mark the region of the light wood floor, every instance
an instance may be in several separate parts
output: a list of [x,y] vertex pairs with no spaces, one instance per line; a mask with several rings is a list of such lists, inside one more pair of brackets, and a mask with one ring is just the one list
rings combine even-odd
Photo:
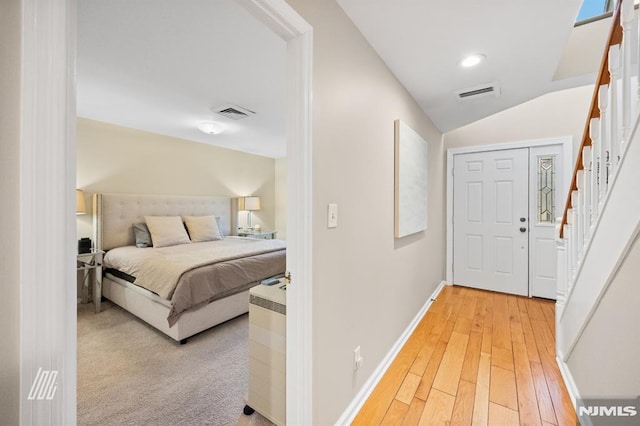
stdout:
[[554,304],[551,302],[460,287],[445,286],[355,419],[352,425],[500,425],[577,425],[576,415],[555,360]]

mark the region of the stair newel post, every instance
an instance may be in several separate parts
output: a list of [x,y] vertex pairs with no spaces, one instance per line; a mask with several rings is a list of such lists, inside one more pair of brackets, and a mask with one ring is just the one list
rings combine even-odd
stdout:
[[590,210],[591,216],[591,223],[595,225],[599,212],[598,208],[599,202],[599,195],[600,191],[599,188],[600,146],[600,118],[592,118],[590,127],[592,144],[591,155],[592,160],[591,175],[592,181],[591,190],[591,206]]
[[609,150],[607,160],[607,181],[609,182],[616,173],[619,156],[623,125],[622,126],[623,112],[621,106],[621,70],[621,56],[620,45],[612,45],[609,50],[609,73],[610,71],[609,104],[608,108],[610,120],[609,133]]
[[592,171],[591,146],[584,146],[582,155],[583,159],[584,175],[583,181],[584,187],[582,191],[583,226],[583,230],[584,244],[586,244],[590,236],[591,218],[591,199],[592,191],[591,187],[592,181]]
[[557,266],[557,274],[556,303],[556,330],[560,330],[559,321],[562,315],[566,300],[569,285],[568,281],[567,272],[566,239],[567,238],[560,238],[560,230],[562,226],[562,217],[556,219]]
[[599,89],[598,102],[600,113],[600,128],[599,147],[597,173],[598,173],[598,186],[599,190],[598,201],[598,215],[602,208],[607,189],[607,159],[609,143],[609,135],[608,128],[610,125],[607,108],[608,108],[608,85],[601,85]]

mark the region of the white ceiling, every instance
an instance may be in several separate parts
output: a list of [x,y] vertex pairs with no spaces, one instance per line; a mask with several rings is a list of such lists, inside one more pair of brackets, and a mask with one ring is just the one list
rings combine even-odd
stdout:
[[[435,1],[430,0],[337,0],[342,7],[369,42],[440,130],[446,132],[541,95],[550,91],[587,83],[582,79],[559,83],[552,80],[570,34],[582,0],[482,0]],[[501,88],[501,96],[459,103],[454,95],[454,91],[497,81]],[[486,60],[476,68],[462,69],[456,65],[462,57],[472,53],[486,54]]]
[[[276,158],[285,156],[285,96],[286,44],[233,0],[83,0],[78,2],[77,108],[79,116],[147,131]],[[231,103],[256,112],[256,116],[236,121],[212,114],[211,108]],[[224,125],[227,131],[219,135],[207,135],[196,129],[198,122],[212,119]]]
[[[276,158],[285,157],[285,86],[286,44],[233,0],[83,0],[79,2],[78,51],[78,115],[84,117],[147,131]],[[447,1],[423,0],[337,0],[374,48],[442,132],[454,129],[554,90],[590,83],[595,72],[590,63],[571,74],[557,69],[562,58],[568,58],[565,47],[575,44],[573,50],[584,51],[584,43],[568,43],[581,0],[469,0]],[[501,97],[458,103],[454,91],[496,81],[501,86]],[[210,108],[232,103],[256,112],[255,116],[237,122],[214,114]],[[198,122],[212,119],[221,123],[228,129],[221,135],[209,136],[196,129]],[[475,69],[461,69],[456,63],[468,53],[483,53],[488,59]]]

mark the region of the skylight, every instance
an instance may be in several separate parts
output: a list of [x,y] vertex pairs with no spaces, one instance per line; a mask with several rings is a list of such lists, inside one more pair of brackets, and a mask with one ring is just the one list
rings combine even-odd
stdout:
[[576,22],[580,22],[603,15],[613,10],[614,2],[610,0],[584,0],[584,1],[577,17]]
[[[584,0],[576,20],[577,25],[582,24],[610,16],[617,2],[616,0]],[[634,4],[637,10],[640,0],[634,0]]]

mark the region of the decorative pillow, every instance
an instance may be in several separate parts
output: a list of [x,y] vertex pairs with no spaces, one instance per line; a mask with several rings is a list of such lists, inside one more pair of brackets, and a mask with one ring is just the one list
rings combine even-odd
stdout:
[[139,223],[133,224],[133,228],[135,239],[135,243],[136,247],[141,248],[152,247],[152,242],[151,235],[147,226],[145,223]]
[[146,224],[150,232],[154,247],[155,248],[188,243],[190,242],[189,237],[183,224],[182,219],[178,216],[145,216]]
[[188,230],[190,238],[192,242],[198,242],[218,240],[222,239],[222,233],[221,233],[215,216],[185,216],[183,219]]
[[221,223],[221,218],[217,216],[216,217],[216,221],[219,231],[222,240],[223,239],[225,238],[225,237]]

